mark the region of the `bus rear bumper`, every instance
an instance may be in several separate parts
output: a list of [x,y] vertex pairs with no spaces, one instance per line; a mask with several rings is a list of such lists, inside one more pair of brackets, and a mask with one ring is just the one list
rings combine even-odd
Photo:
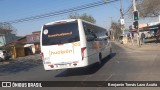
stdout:
[[47,66],[49,65],[44,65],[44,69],[47,70],[52,70],[63,69],[76,68],[85,67],[89,65],[75,65],[71,66],[65,65],[61,66],[63,65],[58,66],[56,65],[51,65]]
[[75,68],[85,67],[88,66],[88,63],[80,62],[79,63],[75,63],[61,64],[44,64],[44,69],[47,70],[53,70],[62,69]]

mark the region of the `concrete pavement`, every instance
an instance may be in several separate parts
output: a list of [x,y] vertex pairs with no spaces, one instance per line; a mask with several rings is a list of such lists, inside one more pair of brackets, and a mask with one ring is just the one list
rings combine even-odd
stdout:
[[[16,62],[1,66],[0,69],[0,80],[3,81],[160,81],[160,69],[159,71],[160,66],[160,62],[159,57],[160,59],[160,53],[152,53],[152,51],[140,51],[134,50],[127,48],[122,44],[118,43],[116,44],[112,43],[113,51],[113,52],[110,58],[107,58],[103,59],[101,67],[96,67],[96,65],[91,66],[89,67],[73,69],[70,69],[58,71],[45,71],[43,67],[42,60],[38,60],[37,58],[33,56],[32,59],[28,59],[32,57],[31,56],[23,58],[20,60]],[[37,88],[37,90],[45,90],[43,89],[52,90],[83,90],[134,90],[159,90],[160,88],[156,87],[127,87],[88,87],[90,88],[84,87],[67,87],[69,88],[63,87],[53,87],[49,88]],[[0,88],[0,90],[18,90],[17,88]],[[35,88],[23,88],[24,89],[29,90],[27,89],[34,90],[35,90]],[[18,89],[21,90],[22,88]]]
[[8,60],[1,62],[0,61],[0,65],[4,65],[12,63],[20,62],[24,62],[29,61],[34,62],[41,61],[41,55],[39,54],[33,54],[35,55],[30,55],[23,57],[19,57],[13,60],[13,59]]

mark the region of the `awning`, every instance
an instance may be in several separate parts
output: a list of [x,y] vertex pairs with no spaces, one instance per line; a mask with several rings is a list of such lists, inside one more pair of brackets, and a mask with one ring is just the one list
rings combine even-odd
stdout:
[[34,46],[34,44],[25,44],[24,47],[27,47]]

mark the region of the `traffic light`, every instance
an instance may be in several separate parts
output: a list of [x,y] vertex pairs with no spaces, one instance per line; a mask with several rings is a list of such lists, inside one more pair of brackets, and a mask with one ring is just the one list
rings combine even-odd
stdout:
[[134,20],[139,20],[139,15],[138,11],[134,11],[133,13],[134,17]]
[[134,21],[136,22],[133,22],[134,28],[137,29],[138,29],[138,21]]

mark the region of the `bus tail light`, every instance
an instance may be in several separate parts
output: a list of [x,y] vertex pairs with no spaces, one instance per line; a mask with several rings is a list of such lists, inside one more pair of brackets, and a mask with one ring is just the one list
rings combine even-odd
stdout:
[[81,49],[82,61],[84,58],[84,52],[86,48],[87,47],[85,47],[81,48]]
[[78,61],[74,61],[73,64],[75,67],[77,65]]
[[50,66],[52,68],[54,68],[54,65],[47,65]]

